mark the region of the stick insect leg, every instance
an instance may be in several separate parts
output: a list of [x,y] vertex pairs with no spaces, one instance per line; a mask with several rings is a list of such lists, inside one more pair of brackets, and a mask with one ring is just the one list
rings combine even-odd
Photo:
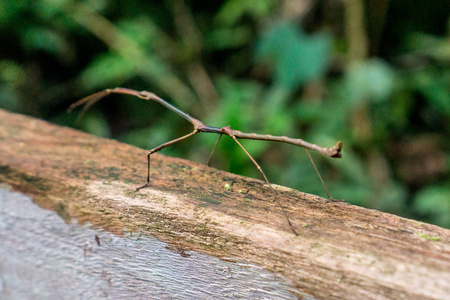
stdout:
[[305,150],[316,172],[323,186],[327,196],[330,200],[332,202],[343,202],[344,200],[332,198],[329,193],[324,181],[321,176],[316,165],[313,160],[308,150],[305,147]]
[[161,150],[178,142],[188,138],[198,133],[199,132],[196,128],[194,131],[186,135],[176,139],[167,142],[149,151],[147,155],[148,168],[147,171],[147,180],[145,184],[136,188],[136,192],[143,188],[148,187],[150,183],[150,173],[151,169],[150,158],[151,155]]
[[211,162],[212,157],[219,142],[222,136],[222,134],[219,134],[219,136],[216,141],[211,152],[207,162],[207,166],[209,167]]
[[271,184],[268,180],[267,177],[260,166],[253,158],[243,146],[237,139],[235,136],[230,136],[241,148],[247,155],[263,176],[265,180],[272,192],[274,196],[274,198],[280,208],[288,223],[292,232],[297,236],[298,236],[298,234],[295,230],[286,212],[280,202],[274,189]]

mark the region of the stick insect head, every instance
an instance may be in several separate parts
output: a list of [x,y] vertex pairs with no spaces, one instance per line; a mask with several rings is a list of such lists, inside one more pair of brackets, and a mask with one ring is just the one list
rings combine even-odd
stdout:
[[109,90],[103,90],[105,91],[98,92],[89,96],[86,97],[70,105],[67,111],[70,112],[77,107],[83,105],[85,105],[82,110],[84,113],[87,109],[100,100],[110,94]]
[[146,91],[140,92],[135,90],[124,88],[115,88],[113,89],[106,89],[100,92],[93,94],[82,99],[76,102],[69,106],[68,111],[69,113],[78,106],[85,105],[82,110],[82,114],[87,110],[94,104],[103,98],[109,95],[114,93],[119,94],[123,94],[135,96],[142,99],[147,100],[158,98],[155,94]]

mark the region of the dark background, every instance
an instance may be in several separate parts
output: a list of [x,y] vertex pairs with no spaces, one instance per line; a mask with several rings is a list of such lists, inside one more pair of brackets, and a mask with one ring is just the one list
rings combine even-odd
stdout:
[[[110,137],[148,149],[192,131],[191,124],[159,105],[128,96],[113,95],[95,105],[77,122],[78,112],[69,114],[65,111],[70,104],[94,92],[118,86],[151,91],[209,125],[220,127],[228,125],[242,131],[296,137],[328,147],[340,140],[344,143],[343,160],[313,155],[333,197],[342,198],[352,203],[450,227],[449,133],[450,129],[450,9],[448,0],[422,1],[355,0],[299,1],[252,0],[202,1],[167,0],[161,1],[48,0],[44,1],[0,1],[0,107],[81,129],[100,136]],[[305,151],[295,146],[257,141],[242,141],[245,147],[261,165],[272,182],[323,196],[324,192]],[[223,138],[213,160],[213,166],[239,174],[260,178],[260,174],[242,150],[229,139]],[[164,150],[164,154],[204,162],[217,136],[202,134]]]

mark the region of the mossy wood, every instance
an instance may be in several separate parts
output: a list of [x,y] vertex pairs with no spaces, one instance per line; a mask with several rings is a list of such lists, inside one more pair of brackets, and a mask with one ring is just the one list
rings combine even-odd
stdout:
[[279,186],[275,188],[299,236],[293,234],[279,208],[273,201],[273,195],[263,181],[232,174],[185,160],[156,154],[152,158],[151,187],[136,192],[134,188],[145,181],[147,151],[112,140],[99,138],[71,129],[50,124],[44,121],[0,110],[0,180],[10,185],[16,190],[29,195],[41,206],[56,212],[67,221],[74,219],[80,222],[90,222],[95,226],[119,235],[125,232],[138,232],[155,236],[182,252],[193,250],[221,258],[250,262],[282,275],[299,292],[327,299],[358,299],[377,298],[406,299],[444,299],[450,295],[450,231],[436,226],[344,203],[327,203],[323,198]]

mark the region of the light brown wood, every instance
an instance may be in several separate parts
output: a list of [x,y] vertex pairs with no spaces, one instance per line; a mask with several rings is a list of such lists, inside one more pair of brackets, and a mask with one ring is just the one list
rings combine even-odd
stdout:
[[143,231],[182,250],[192,250],[229,260],[245,261],[257,264],[271,271],[281,273],[297,291],[325,299],[444,299],[450,295],[450,230],[396,216],[343,203],[325,203],[325,199],[275,185],[281,201],[299,235],[294,237],[280,210],[274,202],[270,190],[262,181],[231,174],[199,164],[155,154],[152,158],[151,187],[135,192],[135,187],[145,182],[147,151],[111,140],[98,138],[73,130],[21,115],[13,114],[0,110],[0,181],[7,183],[16,190],[29,195],[41,206],[55,211],[67,221],[74,219],[80,222],[90,222],[95,226],[119,235],[125,231]]

